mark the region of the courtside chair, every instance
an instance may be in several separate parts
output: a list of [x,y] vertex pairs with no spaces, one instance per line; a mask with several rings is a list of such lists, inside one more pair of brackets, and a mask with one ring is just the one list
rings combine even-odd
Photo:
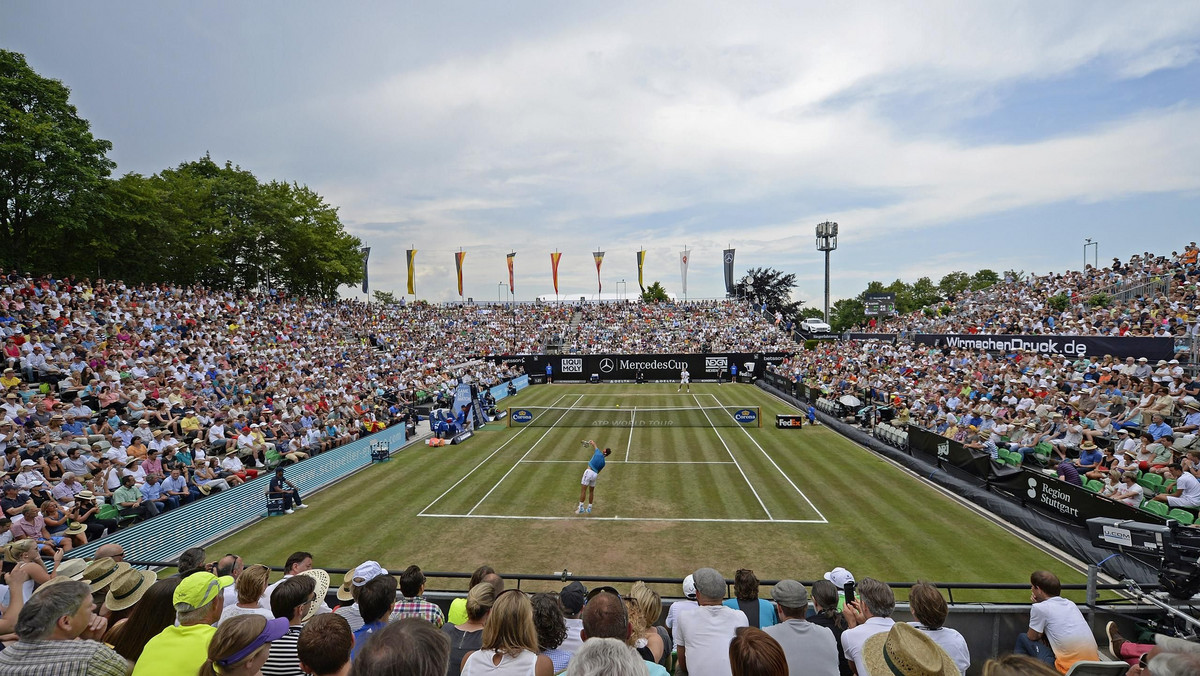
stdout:
[[1161,516],[1166,517],[1168,514],[1169,509],[1166,503],[1147,500],[1141,506],[1141,510]]
[[1180,522],[1180,523],[1189,525],[1194,523],[1195,519],[1195,515],[1185,509],[1175,508],[1170,510],[1167,514],[1168,518],[1174,519]]
[[1129,670],[1130,665],[1123,661],[1080,661],[1073,664],[1065,676],[1122,676]]

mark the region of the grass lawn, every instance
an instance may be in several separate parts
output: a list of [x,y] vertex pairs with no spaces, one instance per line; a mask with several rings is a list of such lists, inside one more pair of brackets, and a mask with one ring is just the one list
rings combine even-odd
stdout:
[[[836,565],[884,581],[1027,582],[1030,571],[1041,568],[1056,572],[1064,583],[1083,583],[1084,575],[876,455],[821,427],[777,431],[773,415],[796,411],[754,386],[693,384],[691,394],[676,392],[676,385],[605,385],[537,385],[504,402],[511,407],[555,406],[574,409],[563,420],[588,421],[577,409],[594,407],[596,418],[614,417],[606,411],[660,408],[734,406],[761,406],[763,427],[663,426],[545,427],[487,426],[462,445],[437,449],[418,445],[306,499],[311,509],[264,520],[210,548],[213,553],[237,552],[250,561],[280,566],[291,551],[310,550],[318,567],[349,568],[373,558],[394,573],[415,562],[427,571],[470,571],[485,561],[504,574],[546,574],[566,569],[576,574],[680,577],[701,566],[712,566],[731,578],[737,568],[752,567],[760,579],[816,579]],[[614,449],[597,484],[593,514],[575,515],[580,478],[592,453],[579,444],[585,438]],[[955,593],[955,600],[1029,601],[1027,592]],[[430,588],[456,588],[452,582],[433,580]],[[658,591],[675,597],[679,590],[672,585]],[[696,420],[694,411],[678,418]]]

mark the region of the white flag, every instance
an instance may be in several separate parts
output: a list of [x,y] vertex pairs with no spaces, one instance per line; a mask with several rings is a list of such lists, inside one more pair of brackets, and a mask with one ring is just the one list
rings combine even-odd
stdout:
[[690,257],[690,250],[686,249],[680,252],[680,259],[682,282],[682,292],[686,298],[687,290],[687,279],[688,265]]

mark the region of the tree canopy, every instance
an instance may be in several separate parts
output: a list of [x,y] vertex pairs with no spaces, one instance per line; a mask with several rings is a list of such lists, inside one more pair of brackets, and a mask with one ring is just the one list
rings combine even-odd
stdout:
[[7,266],[55,265],[63,243],[78,235],[87,226],[87,217],[115,163],[106,157],[112,143],[92,136],[89,124],[69,101],[70,90],[59,81],[40,76],[30,68],[21,54],[0,49],[0,264]]
[[661,302],[665,302],[669,300],[666,290],[659,281],[655,281],[642,292],[641,297],[642,302],[648,303]]
[[112,144],[92,137],[88,124],[68,101],[69,90],[59,82],[37,76],[19,54],[0,50],[0,264],[65,275],[93,275],[119,278],[130,283],[159,282],[235,289],[275,289],[295,294],[333,297],[340,285],[359,283],[362,274],[361,241],[345,232],[335,208],[307,186],[281,180],[261,181],[251,172],[229,162],[220,165],[207,155],[147,177],[131,173],[112,180],[109,176],[114,165],[106,156]]
[[733,296],[751,301],[756,305],[766,305],[771,312],[781,312],[785,317],[795,318],[803,302],[792,299],[792,291],[796,285],[796,274],[787,273],[771,268],[752,268],[734,285]]

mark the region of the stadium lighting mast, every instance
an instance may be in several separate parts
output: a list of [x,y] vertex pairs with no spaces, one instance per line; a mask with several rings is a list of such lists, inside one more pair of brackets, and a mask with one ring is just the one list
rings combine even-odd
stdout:
[[824,321],[830,324],[830,252],[837,248],[838,223],[826,221],[816,225],[816,246],[818,251],[824,252],[825,258]]
[[1085,243],[1083,247],[1084,259],[1084,266],[1086,269],[1087,263],[1087,255],[1089,246],[1093,248],[1093,267],[1098,268],[1098,242],[1093,242],[1092,238],[1088,238],[1085,238]]

